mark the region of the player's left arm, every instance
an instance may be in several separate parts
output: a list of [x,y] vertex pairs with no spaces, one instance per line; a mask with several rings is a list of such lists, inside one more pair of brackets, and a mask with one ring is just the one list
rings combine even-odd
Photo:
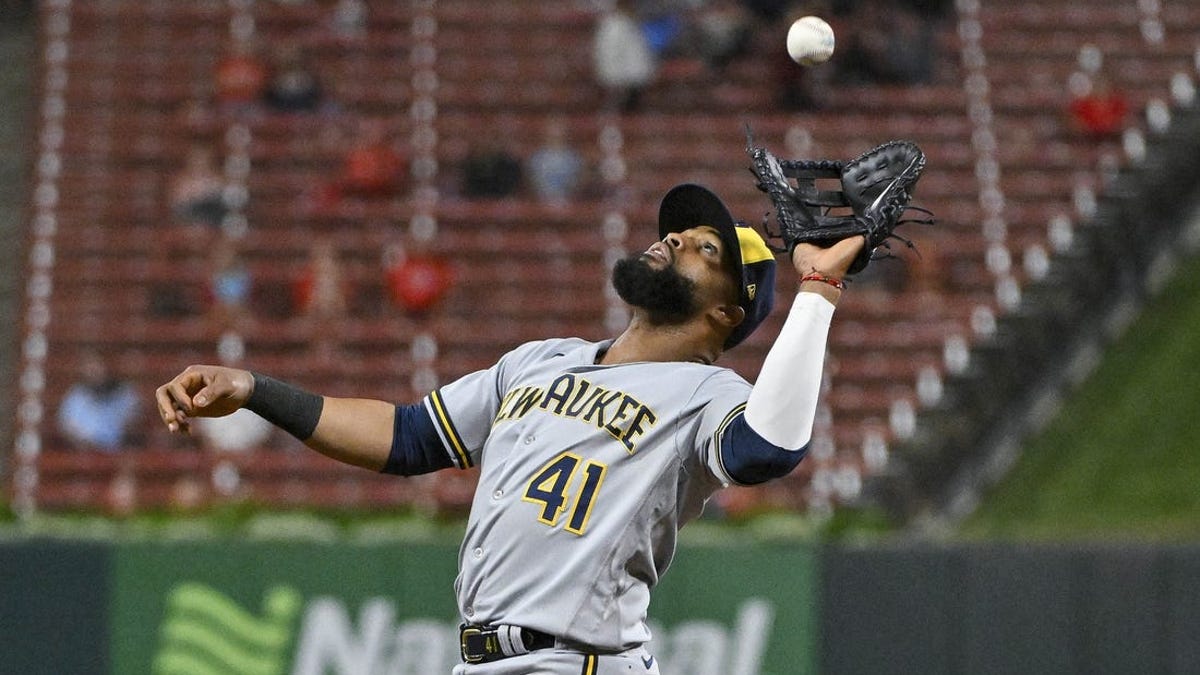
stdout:
[[[829,326],[842,289],[826,281],[803,281],[779,335],[769,351],[742,415],[733,417],[721,431],[720,453],[722,465],[731,478],[741,484],[755,484],[787,474],[802,460],[812,436],[823,369]],[[853,236],[827,248],[798,243],[792,254],[792,262],[801,278],[814,273],[827,279],[841,281],[865,242],[861,236]]]
[[160,417],[171,432],[188,432],[192,418],[225,416],[240,408],[249,409],[299,439],[309,447],[335,460],[372,470],[409,475],[433,471],[451,466],[453,461],[441,443],[431,419],[421,404],[399,405],[379,400],[322,396],[259,373],[214,365],[192,365],[155,391]]

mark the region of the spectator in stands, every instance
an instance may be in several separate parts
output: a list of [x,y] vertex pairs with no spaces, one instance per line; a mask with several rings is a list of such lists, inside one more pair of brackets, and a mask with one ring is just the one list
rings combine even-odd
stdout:
[[678,3],[667,0],[644,0],[629,4],[633,15],[636,19],[651,51],[657,61],[673,57],[681,51],[686,38],[688,20]]
[[271,66],[270,76],[264,91],[264,99],[268,107],[277,112],[292,113],[316,111],[321,105],[323,98],[322,88],[317,73],[298,45],[290,43],[281,46],[276,50]]
[[88,349],[81,353],[79,379],[65,394],[57,413],[57,425],[64,438],[77,449],[116,452],[122,449],[138,419],[139,397],[131,383],[113,375],[99,351]]
[[1097,72],[1091,77],[1090,86],[1073,97],[1068,108],[1068,120],[1073,130],[1077,133],[1093,139],[1113,138],[1119,136],[1125,128],[1129,109],[1128,101],[1123,93],[1113,88],[1104,73]]
[[344,274],[337,250],[332,240],[326,237],[317,237],[311,244],[306,267],[293,284],[293,299],[300,317],[306,324],[309,344],[314,355],[322,364],[331,363],[339,348],[341,339],[340,330],[344,323],[348,308],[349,286]]
[[556,117],[546,123],[542,144],[532,154],[527,162],[529,182],[535,195],[544,202],[555,204],[562,204],[574,197],[579,189],[584,169],[584,161],[582,155],[568,141],[566,124],[562,118]]
[[221,329],[238,329],[249,319],[248,304],[253,285],[253,281],[249,270],[243,260],[235,240],[227,236],[222,236],[213,250],[213,259],[209,287],[212,314],[215,324]]
[[219,227],[228,211],[223,195],[226,180],[216,166],[214,153],[208,146],[194,143],[189,150],[183,167],[172,177],[169,187],[169,200],[173,216],[180,224],[213,227]]
[[733,60],[747,51],[751,34],[753,17],[747,8],[737,0],[709,0],[695,8],[689,18],[689,43],[693,45],[697,55],[713,71],[720,72]]
[[342,195],[375,198],[395,195],[401,190],[407,178],[406,158],[390,135],[386,125],[383,121],[367,119],[362,122],[358,131],[358,138],[354,145],[345,155],[339,178],[337,182]]
[[464,160],[462,171],[462,192],[465,197],[491,199],[509,197],[518,193],[522,185],[523,171],[521,160],[507,147],[505,140],[497,135],[493,134],[485,137],[480,144],[473,148]]
[[318,325],[343,317],[347,309],[348,285],[343,275],[336,247],[328,237],[316,237],[310,246],[308,263],[301,275],[295,281],[293,287],[293,298],[295,306],[299,313],[316,319]]
[[228,54],[218,62],[214,75],[214,94],[217,102],[223,111],[236,113],[253,110],[261,100],[268,81],[269,73],[267,66],[249,41],[237,40],[233,45]]
[[414,245],[410,251],[399,243],[393,243],[386,248],[383,255],[384,276],[388,297],[393,305],[408,314],[418,316],[426,314],[436,306],[453,283],[452,267],[443,259]]
[[608,108],[631,113],[638,108],[643,90],[654,81],[657,70],[657,60],[649,42],[633,10],[631,0],[617,0],[613,7],[602,14],[596,24],[593,42],[593,67],[598,84],[607,91],[608,99]]

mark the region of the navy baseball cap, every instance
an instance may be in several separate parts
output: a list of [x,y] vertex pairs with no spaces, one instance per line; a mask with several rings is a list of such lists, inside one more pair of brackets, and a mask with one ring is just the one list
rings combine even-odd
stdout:
[[701,226],[710,226],[718,232],[726,251],[732,252],[733,272],[735,282],[740,284],[739,305],[745,310],[745,319],[732,332],[723,347],[728,350],[747,338],[769,314],[773,305],[775,282],[775,256],[760,235],[752,228],[734,220],[720,198],[705,187],[694,184],[680,184],[668,191],[660,204],[659,217],[659,232],[660,240],[670,234]]

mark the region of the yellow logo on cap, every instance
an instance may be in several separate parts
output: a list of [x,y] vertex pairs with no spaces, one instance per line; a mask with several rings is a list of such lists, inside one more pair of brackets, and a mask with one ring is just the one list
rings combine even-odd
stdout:
[[748,295],[749,300],[753,301],[755,299],[756,291],[757,284],[749,284],[746,288]]
[[741,257],[743,264],[751,264],[773,259],[774,255],[758,233],[750,227],[735,227],[739,241]]

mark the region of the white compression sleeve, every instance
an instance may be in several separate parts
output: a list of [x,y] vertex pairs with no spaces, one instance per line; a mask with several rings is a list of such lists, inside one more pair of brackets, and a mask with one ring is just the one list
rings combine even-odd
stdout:
[[811,440],[820,388],[829,329],[835,305],[816,293],[800,292],[796,296],[791,309],[778,336],[765,359],[758,378],[751,392],[744,414],[748,426],[766,440],[779,447],[798,450]]

